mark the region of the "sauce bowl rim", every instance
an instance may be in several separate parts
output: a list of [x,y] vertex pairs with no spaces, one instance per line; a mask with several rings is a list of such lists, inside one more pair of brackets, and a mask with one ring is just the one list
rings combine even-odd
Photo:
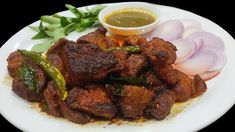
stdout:
[[[102,10],[101,11],[98,16],[98,18],[101,24],[106,27],[109,28],[117,29],[122,30],[133,30],[144,29],[155,25],[159,22],[161,17],[160,16],[160,11],[156,8],[154,4],[150,3],[142,2],[125,2],[121,3],[114,5],[106,7]],[[113,12],[123,9],[127,9],[125,8],[142,8],[144,11],[145,9],[150,11],[153,12],[156,17],[155,21],[149,24],[143,26],[135,27],[120,27],[111,25],[105,22],[105,16],[110,15],[108,14],[112,14],[110,13]],[[129,7],[119,7],[121,6],[124,5],[131,6]],[[112,10],[110,11],[112,12],[105,13],[108,11],[106,10]],[[135,7],[135,5],[139,5],[139,7]]]

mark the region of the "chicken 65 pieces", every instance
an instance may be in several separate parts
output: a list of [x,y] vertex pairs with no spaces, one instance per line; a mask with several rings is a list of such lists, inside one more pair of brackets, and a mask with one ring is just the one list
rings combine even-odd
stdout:
[[141,117],[150,117],[158,120],[162,120],[170,113],[171,109],[175,102],[183,102],[200,95],[206,91],[207,87],[204,81],[197,75],[192,78],[172,67],[176,59],[176,47],[170,43],[159,38],[154,38],[148,42],[145,37],[135,36],[130,36],[125,39],[121,48],[118,40],[110,36],[106,36],[106,29],[100,27],[95,31],[81,37],[75,42],[64,39],[59,40],[43,55],[31,51],[19,50],[11,53],[8,58],[8,70],[9,74],[13,79],[12,88],[13,92],[24,99],[34,102],[39,102],[42,110],[53,116],[66,118],[71,121],[81,124],[84,124],[99,117],[99,119],[112,119],[118,117],[129,119],[137,119]]

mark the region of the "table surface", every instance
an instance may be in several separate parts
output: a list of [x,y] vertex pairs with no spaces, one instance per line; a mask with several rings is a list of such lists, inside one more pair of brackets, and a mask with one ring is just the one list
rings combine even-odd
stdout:
[[[102,1],[82,0],[33,0],[26,2],[9,0],[0,2],[1,7],[0,9],[1,13],[0,26],[1,24],[0,35],[1,36],[0,43],[1,45],[5,43],[9,38],[22,28],[35,21],[39,19],[40,16],[52,14],[61,11],[66,10],[63,4],[69,3],[76,6],[83,6],[92,4],[103,3],[108,3],[112,2],[103,0]],[[234,33],[235,28],[234,24],[235,22],[234,18],[228,17],[227,15],[232,16],[233,10],[232,6],[232,2],[228,3],[229,2],[223,3],[221,1],[210,3],[209,2],[205,3],[205,0],[190,1],[188,0],[180,0],[176,1],[170,0],[157,0],[157,4],[167,5],[176,7],[190,11],[200,15],[209,19],[213,21],[218,24],[227,31],[235,38],[235,31]],[[225,115],[215,122],[200,131],[205,131],[218,130],[222,129],[223,131],[230,130],[234,129],[230,121],[234,120],[235,114],[235,110],[234,105]],[[14,131],[20,131],[12,125],[7,121],[0,115],[0,128],[3,128],[3,130],[7,130],[11,129]],[[115,2],[120,2],[124,0],[115,0]],[[152,3],[156,3],[156,1],[152,1]]]

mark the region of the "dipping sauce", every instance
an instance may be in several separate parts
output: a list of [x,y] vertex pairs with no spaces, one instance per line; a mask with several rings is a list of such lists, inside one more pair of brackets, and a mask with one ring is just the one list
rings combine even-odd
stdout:
[[106,16],[105,21],[107,24],[118,27],[128,27],[126,28],[135,27],[139,27],[147,25],[152,23],[156,21],[156,17],[152,15],[149,12],[138,9],[138,10],[136,9],[132,10],[134,9],[129,10],[127,9],[125,10],[121,10],[113,12]]

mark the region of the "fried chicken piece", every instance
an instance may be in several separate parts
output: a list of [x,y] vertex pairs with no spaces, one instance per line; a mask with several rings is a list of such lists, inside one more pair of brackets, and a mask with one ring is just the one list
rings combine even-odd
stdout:
[[148,58],[155,68],[159,69],[163,66],[168,65],[170,65],[174,63],[176,59],[176,47],[169,42],[162,40],[164,39],[157,38],[153,38],[152,40],[147,42],[147,43],[142,44],[141,47],[142,50],[144,55],[148,57]]
[[144,87],[141,87],[129,85],[124,85],[123,90],[123,95],[120,100],[120,103],[119,101],[121,111],[125,118],[137,118],[143,115],[145,110],[152,100],[154,96],[154,92],[153,91],[148,89]]
[[151,85],[149,86],[158,86],[163,84],[163,83],[157,76],[153,71],[149,71],[147,72],[146,72],[144,76],[145,76],[146,80],[147,83]]
[[21,55],[22,54],[18,51],[15,51],[11,53],[10,54],[7,59],[8,65],[8,67],[7,65],[9,75],[14,78],[15,77],[17,76],[19,67],[20,67],[22,63],[25,59],[25,57]]
[[16,94],[22,98],[27,100],[29,101],[36,102],[34,101],[39,102],[42,100],[42,97],[40,93],[36,93],[35,91],[30,90],[26,84],[25,84],[23,80],[22,80],[18,77],[14,77],[12,85],[12,91]]
[[47,107],[48,105],[48,111],[47,109],[48,114],[49,114],[56,117],[63,117],[63,114],[60,108],[59,102],[59,98],[60,99],[56,90],[55,89],[56,86],[55,85],[53,82],[54,81],[50,81],[47,86],[47,87],[44,91],[44,98],[46,102]]
[[99,27],[98,29],[93,32],[87,34],[79,38],[77,41],[78,44],[82,43],[83,44],[87,44],[85,43],[90,44],[96,44],[100,41],[103,40],[106,36],[106,34],[107,30],[103,27]]
[[157,78],[157,76],[153,71],[149,71],[144,74],[144,75],[146,79],[146,81],[150,86],[150,88],[154,90],[155,92],[159,92],[157,91],[168,88],[168,85],[160,80],[158,76]]
[[74,110],[70,108],[69,108],[67,104],[60,100],[59,101],[60,108],[62,112],[64,117],[69,120],[73,122],[81,124],[85,124],[89,122],[91,118],[92,117],[88,114],[82,111]]
[[147,42],[146,37],[134,35],[130,36],[128,36],[128,38],[124,40],[125,45],[130,45],[135,46],[139,45],[139,46]]
[[114,117],[117,111],[116,107],[112,102],[112,101],[104,87],[101,85],[89,85],[91,86],[86,86],[86,89],[78,88],[76,87],[74,88],[69,92],[69,96],[67,102],[70,108],[80,110],[86,111],[86,112],[94,114],[96,116],[107,118],[111,118]]
[[43,69],[42,69],[38,66],[32,62],[28,60],[25,60],[24,63],[26,63],[34,69],[36,74],[36,82],[35,80],[36,86],[37,91],[30,90],[29,86],[23,82],[25,81],[21,79],[19,74],[16,74],[18,75],[14,77],[12,87],[13,92],[17,94],[19,96],[29,101],[41,101],[42,97],[41,96],[41,92],[45,89],[48,79],[47,75],[44,71]]
[[202,94],[207,90],[207,86],[205,82],[199,75],[195,75],[194,77],[192,91],[192,95],[190,96],[195,97],[196,97]]
[[175,84],[173,85],[171,89],[174,93],[175,94],[176,102],[182,102],[187,100],[191,98],[192,90],[192,83],[193,81],[185,74],[177,70],[177,73],[179,81]]
[[60,54],[64,54],[62,52],[65,46],[65,45],[72,44],[77,44],[75,42],[67,40],[68,39],[63,38],[59,39],[59,40],[55,42],[56,43],[52,45],[48,50],[46,54],[48,56],[50,54],[56,54],[60,56],[62,55]]
[[79,84],[88,82],[92,82],[102,80],[107,77],[109,73],[113,71],[115,66],[117,62],[114,55],[110,52],[107,52],[100,49],[97,45],[93,44],[67,44],[64,49],[63,57],[62,58],[65,65],[66,70],[69,74],[72,83],[75,84]]
[[120,74],[125,77],[125,76],[136,77],[137,77],[138,73],[140,73],[140,71],[144,69],[147,65],[147,58],[146,60],[145,56],[136,54],[133,54],[129,56],[125,61],[123,65],[124,65],[124,69],[122,70]]
[[51,62],[60,70],[68,83],[68,84],[72,85],[79,84],[82,82],[91,82],[104,79],[114,68],[113,67],[115,66],[116,62],[114,55],[112,53],[101,50],[97,45],[93,44],[78,44],[68,40],[64,39],[61,39],[55,43],[48,51],[47,53],[47,57],[49,60]]
[[171,84],[175,84],[178,80],[177,72],[171,65],[169,66],[165,66],[160,69],[159,68],[156,72],[158,73],[158,77],[166,82],[166,83]]
[[172,107],[175,102],[175,100],[174,93],[171,91],[167,89],[163,89],[159,91],[157,91],[155,96],[153,101],[152,101],[150,106],[147,110],[147,112],[151,114],[155,119],[160,120],[164,119],[168,114],[169,116]]
[[95,44],[96,44],[102,49],[111,48],[120,46],[119,45],[119,44],[117,40],[113,37],[106,37],[102,39],[97,41]]
[[48,61],[52,63],[62,74],[65,79],[65,80],[67,84],[71,84],[70,76],[69,75],[65,68],[64,64],[61,57],[59,55],[55,54],[48,54],[47,57]]
[[74,45],[72,44],[76,45],[76,43],[72,41],[67,40],[67,39],[62,38],[60,39],[59,40],[55,42],[55,44],[51,46],[48,50],[46,54],[47,58],[49,61],[50,62],[61,72],[65,79],[67,84],[72,85],[72,80],[71,82],[70,76],[68,72],[65,67],[65,65],[62,59],[64,47],[69,44]]
[[121,72],[125,67],[125,60],[126,60],[128,56],[128,52],[124,50],[113,50],[112,53],[114,55],[117,62],[117,64],[116,64],[114,69],[115,69],[116,72]]
[[90,121],[90,116],[87,114],[83,112],[78,110],[74,110],[68,107],[66,103],[61,100],[60,100],[58,88],[57,87],[53,81],[51,81],[50,83],[49,81],[47,88],[44,92],[44,96],[47,106],[48,104],[49,111],[48,109],[49,114],[53,115],[54,116],[59,117],[61,116],[66,118],[71,121],[81,124],[84,124]]

